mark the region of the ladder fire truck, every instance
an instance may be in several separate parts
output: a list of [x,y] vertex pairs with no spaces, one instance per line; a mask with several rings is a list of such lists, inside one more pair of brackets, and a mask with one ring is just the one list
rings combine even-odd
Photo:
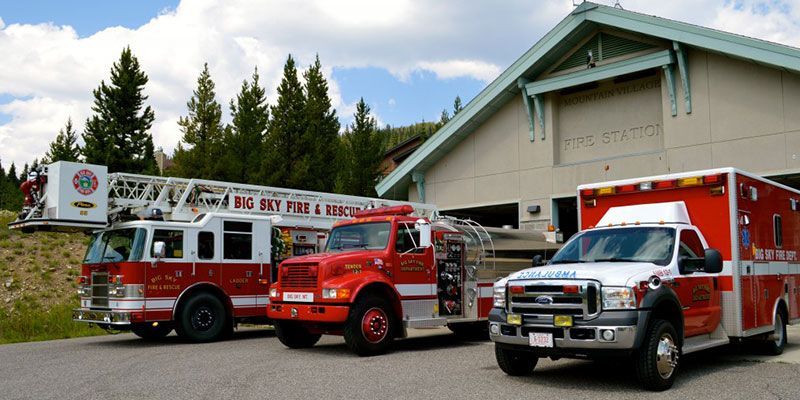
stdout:
[[780,354],[788,341],[786,325],[800,322],[800,191],[734,168],[723,168],[584,185],[577,188],[581,231],[566,243],[547,264],[514,273],[494,285],[494,307],[489,316],[491,334],[499,367],[509,375],[530,375],[540,357],[564,358],[631,357],[640,383],[649,390],[664,390],[672,386],[683,355],[745,339],[760,341],[769,353]]
[[153,339],[165,336],[175,329],[180,336],[192,341],[212,341],[229,333],[238,322],[262,322],[266,320],[269,284],[273,281],[278,259],[316,252],[323,246],[328,232],[336,221],[345,220],[366,209],[387,206],[409,205],[420,216],[432,215],[434,206],[370,198],[213,181],[117,173],[108,174],[105,166],[65,162],[57,162],[43,167],[23,189],[26,193],[26,206],[18,219],[8,226],[27,232],[39,230],[93,232],[79,279],[80,307],[73,312],[75,321],[94,324],[109,329],[131,330],[140,337]]
[[[500,258],[495,252],[495,240],[505,236],[503,230],[487,229],[473,221],[444,217],[425,218],[411,215],[415,209],[409,205],[363,210],[355,214],[353,219],[337,222],[331,232],[324,253],[289,259],[280,264],[276,282],[270,288],[269,318],[274,321],[277,335],[283,344],[291,348],[311,347],[325,334],[342,335],[351,350],[361,356],[378,354],[387,350],[394,338],[404,337],[408,329],[446,326],[457,333],[485,332],[487,315],[492,307],[492,284],[510,271],[496,268]],[[526,238],[528,247],[542,250],[557,248],[555,232],[517,232],[515,240]]]

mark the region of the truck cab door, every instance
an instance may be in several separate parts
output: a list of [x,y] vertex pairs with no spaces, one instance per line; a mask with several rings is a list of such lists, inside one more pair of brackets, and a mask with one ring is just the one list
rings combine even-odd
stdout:
[[[721,298],[717,274],[710,274],[703,272],[688,272],[676,276],[674,288],[678,296],[684,311],[685,337],[690,337],[713,332],[718,326],[721,320]],[[698,258],[704,257],[705,246],[697,232],[692,229],[682,229],[679,233],[677,259],[680,264],[681,257]]]
[[419,247],[420,241],[420,233],[414,226],[414,222],[400,222],[397,226],[394,244],[395,248],[394,257],[393,280],[398,291],[402,297],[418,298],[426,296],[430,297],[435,295],[436,272],[433,263],[433,247],[423,248]]

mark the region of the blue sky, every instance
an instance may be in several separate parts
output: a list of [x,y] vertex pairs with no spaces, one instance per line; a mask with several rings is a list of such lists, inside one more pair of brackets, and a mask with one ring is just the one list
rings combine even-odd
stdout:
[[[381,122],[395,126],[438,119],[442,109],[451,110],[454,98],[458,95],[465,102],[473,98],[487,83],[469,76],[438,79],[434,73],[426,71],[416,71],[401,79],[382,68],[364,67],[360,68],[334,68],[332,76],[339,84],[342,99],[347,103],[354,103],[363,96]],[[121,26],[134,30],[162,13],[176,10],[179,0],[148,0],[132,1],[88,0],[74,1],[52,0],[30,0],[26,1],[0,1],[0,16],[6,25],[51,23],[55,25],[67,25],[73,28],[82,39],[110,27]],[[8,103],[16,97],[6,93],[0,93],[0,105]],[[9,122],[13,116],[0,112],[0,125]],[[349,122],[350,116],[339,114],[344,124]],[[224,99],[220,99],[223,104],[228,102]]]
[[[363,96],[380,122],[395,126],[438,119],[443,108],[450,110],[456,94],[466,103],[574,9],[570,0],[351,0],[0,0],[0,158],[5,166],[12,161],[20,165],[42,155],[68,117],[72,119],[78,132],[91,114],[92,91],[109,73],[109,68],[124,47],[130,45],[150,79],[145,89],[157,117],[152,129],[155,144],[171,153],[181,137],[177,122],[184,114],[202,65],[207,62],[217,86],[217,98],[227,112],[227,104],[257,65],[271,105],[276,101],[276,90],[287,54],[291,53],[302,67],[307,67],[318,53],[330,82],[332,101],[343,124],[351,123],[355,102]],[[800,47],[800,0],[621,0],[624,8]],[[614,0],[595,0],[611,6]]]
[[53,0],[3,0],[0,4],[0,16],[6,24],[20,23],[25,24],[36,24],[50,22],[57,25],[71,25],[80,36],[84,37],[111,26],[123,26],[129,28],[135,28],[145,23],[166,9],[174,9],[178,4],[177,0]]

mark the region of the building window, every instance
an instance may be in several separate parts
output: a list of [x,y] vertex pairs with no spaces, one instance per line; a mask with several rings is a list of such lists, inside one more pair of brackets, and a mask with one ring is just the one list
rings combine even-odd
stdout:
[[776,248],[782,248],[783,237],[782,230],[782,217],[776,213],[773,217],[773,224],[774,242]]
[[183,258],[183,240],[184,234],[182,230],[177,230],[155,229],[153,239],[153,245],[151,248],[151,256],[155,257],[154,247],[156,242],[160,241],[165,243],[165,249],[166,249],[164,258],[177,258],[175,259]]
[[202,260],[208,260],[214,258],[214,232],[203,231],[198,233],[198,258]]
[[228,221],[223,221],[223,257],[227,260],[248,260],[252,259],[252,223],[248,222]]

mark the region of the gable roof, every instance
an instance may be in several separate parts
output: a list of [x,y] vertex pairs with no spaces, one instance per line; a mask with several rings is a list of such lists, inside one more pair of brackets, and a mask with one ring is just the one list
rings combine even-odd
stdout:
[[800,74],[800,49],[681,22],[619,9],[589,2],[585,2],[580,5],[494,80],[396,169],[377,184],[376,191],[380,197],[399,198],[406,196],[412,173],[426,171],[512,98],[521,94],[517,82],[520,77],[533,79],[555,63],[567,52],[579,44],[585,37],[599,27],[604,26],[680,43],[688,46],[747,60],[760,64]]

